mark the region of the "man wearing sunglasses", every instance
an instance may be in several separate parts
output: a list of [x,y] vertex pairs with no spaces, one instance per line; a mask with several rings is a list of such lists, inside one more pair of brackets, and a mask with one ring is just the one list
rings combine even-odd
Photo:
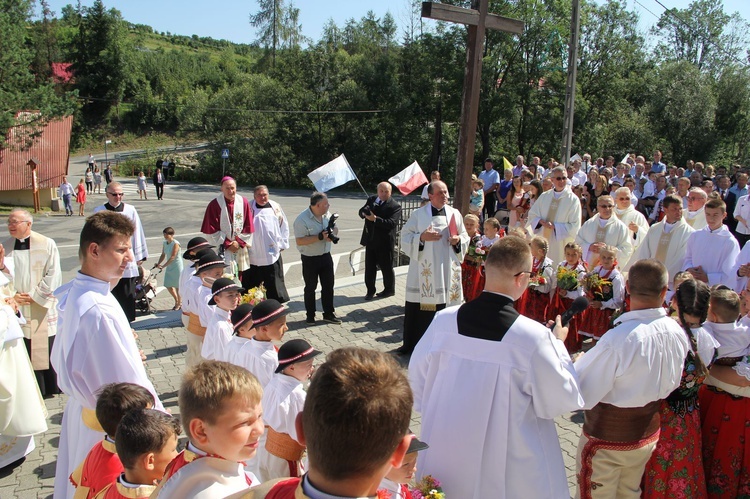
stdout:
[[530,222],[530,226],[534,233],[543,237],[549,242],[549,249],[548,256],[555,266],[564,259],[564,245],[574,240],[581,226],[581,204],[579,199],[567,185],[568,177],[565,167],[559,166],[553,169],[550,174],[554,188],[541,194],[530,210],[528,218]]
[[104,210],[117,212],[129,218],[136,227],[131,239],[132,249],[135,259],[129,262],[120,280],[112,290],[112,293],[120,304],[128,319],[132,323],[135,319],[135,304],[136,282],[139,275],[139,267],[148,257],[146,237],[138,213],[134,207],[123,202],[123,186],[118,182],[110,182],[106,188],[107,203],[94,209],[94,213]]

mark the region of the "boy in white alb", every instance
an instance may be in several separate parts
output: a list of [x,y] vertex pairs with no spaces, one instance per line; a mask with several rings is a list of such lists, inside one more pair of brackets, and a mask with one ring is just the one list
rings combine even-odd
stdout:
[[208,302],[208,306],[213,306],[213,314],[209,321],[201,350],[201,355],[204,360],[220,360],[224,358],[223,351],[231,339],[233,332],[230,316],[232,311],[237,308],[240,299],[242,288],[232,280],[227,278],[218,278],[211,287],[212,295]]
[[244,303],[231,315],[236,335],[227,346],[225,356],[226,361],[245,368],[255,375],[264,388],[270,381],[278,365],[278,353],[273,341],[281,341],[288,328],[286,324],[286,316],[289,310],[276,300],[268,299],[253,307],[248,318]]
[[301,477],[304,472],[303,458],[306,448],[299,440],[295,426],[297,417],[303,411],[306,395],[303,384],[308,381],[313,372],[313,359],[321,353],[303,339],[293,339],[283,344],[279,350],[279,365],[273,377],[264,390],[262,405],[264,409],[264,419],[267,426],[267,436],[264,448],[260,449],[258,453],[261,474],[263,481],[286,477]]
[[[183,255],[183,259],[186,260],[179,278],[179,286],[178,291],[180,295],[181,303],[185,301],[186,291],[189,280],[195,273],[193,265],[200,257],[202,251],[214,248],[203,237],[195,237],[189,241],[187,249]],[[183,306],[182,316],[183,326],[187,329],[189,316],[185,311]]]
[[704,210],[708,225],[701,230],[697,230],[690,235],[687,241],[685,259],[682,266],[682,270],[687,270],[696,279],[704,282],[711,286],[722,283],[731,289],[735,288],[737,275],[735,269],[735,263],[740,252],[739,244],[727,227],[722,223],[726,215],[726,204],[720,199],[712,199],[705,204]]
[[[715,364],[733,366],[740,360],[750,353],[750,327],[738,321],[740,313],[740,298],[737,293],[723,286],[712,289],[708,315],[708,319],[703,326],[714,338],[720,345],[717,349]],[[713,378],[709,375],[704,383],[711,386]]]

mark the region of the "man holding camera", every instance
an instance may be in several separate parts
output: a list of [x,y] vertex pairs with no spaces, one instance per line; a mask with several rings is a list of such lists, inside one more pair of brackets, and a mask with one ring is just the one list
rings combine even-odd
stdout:
[[396,240],[396,229],[401,215],[402,207],[391,197],[392,189],[388,182],[381,182],[377,187],[377,196],[371,196],[359,211],[359,217],[365,219],[365,223],[360,244],[365,246],[365,273],[364,277],[367,293],[364,300],[371,300],[375,297],[376,291],[375,283],[377,272],[377,267],[380,267],[383,277],[384,290],[376,295],[380,298],[395,296],[395,276],[393,268],[393,256]]
[[331,243],[337,243],[339,239],[336,235],[339,229],[335,225],[335,220],[338,215],[329,213],[329,203],[325,193],[315,192],[310,197],[310,207],[302,212],[294,221],[293,228],[296,244],[301,256],[304,284],[304,302],[307,315],[306,324],[315,324],[315,291],[319,279],[321,286],[321,300],[323,308],[323,321],[334,325],[343,323],[335,314],[333,303],[334,273],[333,261],[330,253],[331,249]]

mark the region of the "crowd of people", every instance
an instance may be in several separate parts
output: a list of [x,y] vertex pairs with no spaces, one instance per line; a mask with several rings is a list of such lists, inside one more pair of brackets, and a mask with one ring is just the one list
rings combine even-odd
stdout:
[[[745,427],[750,421],[750,303],[746,288],[750,274],[747,175],[742,169],[713,169],[696,162],[681,169],[663,164],[658,150],[652,162],[630,155],[616,166],[613,159],[574,159],[569,167],[517,157],[515,166],[499,173],[489,158],[473,184],[468,215],[451,207],[447,185],[435,175],[424,191],[425,204],[410,213],[400,232],[401,250],[410,258],[405,290],[403,344],[392,354],[408,357],[408,374],[389,355],[356,348],[337,349],[317,368],[312,367],[321,352],[304,339],[283,340],[288,329],[282,252],[294,243],[301,253],[307,326],[318,324],[315,291],[320,283],[323,323],[343,325],[334,308],[334,269],[330,251],[339,233],[326,194],[317,192],[291,224],[265,185],[254,187],[251,200],[239,194],[233,177],[222,178],[221,191],[207,206],[198,236],[182,248],[172,227],[164,228],[164,246],[157,264],[185,324],[186,370],[178,396],[180,421],[168,415],[144,367],[131,322],[135,319],[135,281],[148,254],[137,210],[122,201],[122,185],[110,180],[105,187],[108,200],[87,219],[80,236],[81,271],[64,285],[55,242],[31,230],[34,218],[23,209],[14,209],[8,220],[10,238],[0,246],[3,357],[18,375],[0,377],[13,402],[12,418],[0,419],[0,438],[10,450],[2,466],[33,450],[33,435],[46,431],[43,397],[67,393],[56,468],[55,497],[413,497],[407,484],[414,476],[439,478],[446,497],[568,497],[568,485],[554,418],[581,409],[585,414],[577,455],[577,497],[739,497],[750,494],[750,458],[746,458]],[[402,209],[385,181],[358,211],[364,225],[366,302],[396,295],[393,261]],[[560,317],[583,296],[590,304],[565,325]],[[412,408],[422,415],[422,431],[419,440],[408,429]],[[188,445],[178,454],[177,439],[184,432]],[[382,292],[376,288],[378,270],[383,274]]]

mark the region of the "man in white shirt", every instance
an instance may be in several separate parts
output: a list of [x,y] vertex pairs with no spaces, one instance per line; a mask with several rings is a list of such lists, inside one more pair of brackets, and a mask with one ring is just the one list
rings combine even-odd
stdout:
[[266,185],[259,185],[254,188],[254,200],[249,204],[253,214],[253,225],[254,229],[252,243],[249,249],[249,257],[250,265],[249,270],[242,275],[242,284],[245,289],[250,289],[263,283],[266,289],[267,297],[283,303],[290,300],[285,286],[283,264],[281,252],[289,248],[289,226],[287,218],[280,205],[276,202],[269,199],[269,191]]
[[495,212],[496,202],[495,192],[499,188],[500,182],[500,177],[498,171],[494,169],[494,165],[491,157],[484,160],[484,169],[478,176],[484,183],[484,205],[483,212],[486,218],[490,218],[494,216]]
[[71,201],[74,193],[73,187],[68,181],[66,176],[63,176],[62,182],[58,189],[58,195],[62,197],[64,206],[66,211],[66,216],[73,216],[73,210]]
[[81,270],[74,279],[57,290],[59,318],[57,339],[53,346],[51,361],[58,375],[59,387],[69,397],[63,416],[55,478],[54,499],[72,498],[74,490],[68,478],[70,474],[85,457],[93,445],[104,438],[103,430],[96,419],[95,409],[98,390],[105,384],[119,382],[131,382],[147,388],[156,400],[155,409],[164,410],[153,385],[147,375],[127,317],[111,292],[134,258],[131,245],[135,225],[126,216],[106,210],[92,215],[86,222],[81,232],[80,240]]
[[112,295],[118,300],[130,322],[135,321],[135,304],[136,282],[139,272],[139,267],[148,257],[148,252],[146,238],[137,210],[133,206],[123,202],[124,193],[122,185],[118,182],[110,182],[105,189],[108,202],[94,209],[94,214],[104,210],[120,213],[132,221],[135,229],[132,235],[131,246],[132,252],[135,258],[127,262],[127,268],[112,291]]
[[583,402],[578,390],[575,372],[564,345],[567,329],[557,324],[553,330],[518,314],[512,304],[527,290],[532,260],[528,244],[519,238],[503,238],[492,247],[486,262],[487,280],[484,293],[471,302],[440,311],[414,351],[409,364],[409,375],[414,397],[414,409],[422,414],[422,436],[431,447],[419,454],[419,475],[430,474],[440,479],[447,498],[553,498],[568,497],[568,488],[554,418],[581,407]]
[[693,187],[688,191],[687,202],[687,212],[684,214],[686,222],[695,230],[702,230],[707,224],[704,208],[708,200],[708,195],[700,188]]
[[585,421],[578,445],[577,462],[578,487],[576,497],[591,498],[640,497],[640,483],[646,465],[657,443],[660,432],[659,403],[678,386],[682,375],[683,363],[689,349],[688,339],[678,323],[667,316],[666,310],[662,307],[667,291],[668,275],[665,266],[656,260],[641,260],[631,267],[626,285],[631,298],[630,311],[618,317],[615,327],[607,332],[595,346],[580,357],[575,364],[581,390],[585,403]]
[[513,176],[520,176],[523,172],[524,171],[528,171],[528,169],[525,165],[524,163],[524,159],[523,155],[518,155],[516,159],[516,166],[514,166],[512,170],[513,172]]
[[695,279],[705,282],[710,286],[718,284],[723,284],[733,290],[736,285],[736,275],[735,264],[740,251],[738,242],[723,223],[726,213],[725,203],[719,199],[711,199],[705,206],[705,215],[707,222],[707,226],[692,233],[688,239],[686,247],[685,259],[682,268],[691,273]]
[[586,171],[582,171],[582,164],[580,160],[575,160],[573,163],[573,177],[578,182],[573,185],[584,185],[588,180]]

